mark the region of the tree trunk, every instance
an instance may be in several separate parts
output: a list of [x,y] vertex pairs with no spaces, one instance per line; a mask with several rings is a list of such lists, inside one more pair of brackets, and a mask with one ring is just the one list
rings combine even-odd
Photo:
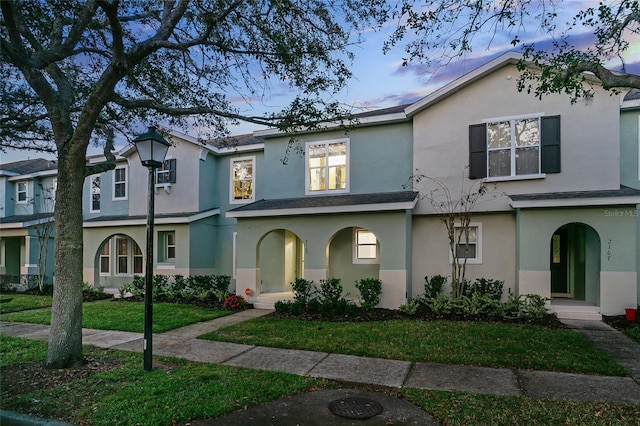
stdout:
[[82,270],[83,259],[82,212],[82,194],[85,160],[83,153],[66,150],[58,154],[58,190],[55,209],[55,222],[56,230],[54,254],[55,258],[54,273],[55,280],[50,333],[46,366],[50,368],[64,368],[82,365],[84,362],[82,348],[82,285],[83,281]]

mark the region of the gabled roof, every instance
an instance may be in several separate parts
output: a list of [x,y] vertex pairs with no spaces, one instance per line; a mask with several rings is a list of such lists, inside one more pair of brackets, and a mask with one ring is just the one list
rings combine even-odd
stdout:
[[465,87],[470,85],[489,74],[507,65],[514,65],[523,59],[523,55],[517,52],[509,51],[463,75],[407,107],[405,111],[408,116],[413,115],[434,104],[454,94]]
[[227,217],[281,216],[289,215],[336,213],[378,211],[406,210],[414,208],[418,197],[418,192],[408,191],[398,192],[315,196],[261,200],[230,210],[226,213]]
[[640,190],[621,185],[620,189],[612,190],[576,191],[547,193],[525,194],[515,194],[509,196],[511,206],[515,208],[540,207],[575,206],[602,205],[611,205],[640,204]]
[[53,160],[47,160],[40,158],[37,159],[32,159],[2,164],[0,166],[0,173],[10,176],[16,176],[29,175],[49,171],[57,171],[57,161]]

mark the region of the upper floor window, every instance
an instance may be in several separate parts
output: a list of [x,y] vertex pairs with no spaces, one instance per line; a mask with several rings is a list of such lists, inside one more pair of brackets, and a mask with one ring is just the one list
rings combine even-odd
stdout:
[[469,177],[473,179],[478,178],[486,178],[495,180],[522,179],[542,177],[544,173],[560,173],[560,117],[536,114],[522,117],[509,117],[487,120],[483,124],[471,125],[469,129]]
[[119,167],[114,170],[113,187],[113,199],[127,199],[127,167]]
[[27,203],[28,201],[28,183],[25,181],[20,181],[22,182],[17,182],[16,187],[16,202],[19,203]]
[[156,184],[176,183],[176,159],[168,159],[163,162],[162,167],[156,170]]
[[331,141],[306,143],[306,194],[334,192],[348,192],[348,140],[345,139]]
[[487,123],[488,173],[488,177],[505,176],[533,175],[540,173],[540,118],[529,118],[527,119],[514,119],[506,121]]
[[235,158],[230,160],[231,162],[231,176],[230,203],[238,203],[252,201],[254,198],[254,193],[255,175],[254,171],[255,163],[255,157],[251,157]]
[[100,212],[100,197],[101,193],[100,180],[100,176],[90,176],[90,212]]

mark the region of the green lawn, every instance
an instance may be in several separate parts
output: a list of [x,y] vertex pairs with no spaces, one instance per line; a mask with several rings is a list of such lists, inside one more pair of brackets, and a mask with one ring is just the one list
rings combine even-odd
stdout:
[[[126,302],[110,301],[108,302],[95,302],[83,304],[83,327],[96,329],[138,332],[143,332],[144,316],[144,304],[140,302]],[[232,312],[181,304],[153,303],[153,333],[160,333],[198,322],[205,321],[227,315]],[[50,324],[51,310],[47,310],[18,313],[3,317],[2,321],[14,321],[44,324]]]
[[316,322],[267,317],[255,319],[212,332],[200,337],[205,339],[284,348],[298,349],[421,362],[434,362],[485,366],[625,376],[625,371],[604,354],[594,349],[590,341],[573,331],[550,329],[539,326],[471,322],[400,320],[377,322]]
[[52,304],[52,296],[43,296],[19,294],[10,293],[0,295],[0,312],[1,314],[46,307],[50,307]]
[[[187,424],[190,420],[216,417],[288,395],[313,390],[347,385],[281,373],[245,369],[167,358],[156,357],[164,366],[151,372],[143,372],[140,354],[108,350],[85,346],[84,354],[94,362],[106,362],[110,360],[118,364],[113,370],[67,381],[59,380],[57,386],[50,388],[39,387],[35,390],[23,394],[21,389],[9,390],[0,401],[1,408],[48,418],[57,418],[76,424],[91,426],[110,426]],[[640,414],[640,405],[628,403],[558,401],[516,397],[505,397],[455,392],[441,392],[410,389],[387,391],[406,397],[433,415],[440,424],[455,425],[572,425],[579,426],[622,425],[636,425]],[[2,352],[0,372],[28,368],[27,362],[44,362],[47,342],[0,336]],[[70,374],[62,374],[60,378],[71,378]]]

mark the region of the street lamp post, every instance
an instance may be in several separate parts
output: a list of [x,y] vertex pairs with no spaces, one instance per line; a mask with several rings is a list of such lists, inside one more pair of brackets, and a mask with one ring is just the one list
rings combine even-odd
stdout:
[[162,165],[168,149],[171,145],[161,135],[157,133],[155,127],[149,127],[148,132],[138,136],[133,141],[136,147],[142,165],[148,168],[148,207],[146,231],[146,255],[145,278],[144,317],[143,365],[145,371],[152,371],[152,315],[153,308],[152,301],[153,297],[152,293],[153,283],[153,241],[155,184],[154,173],[155,169]]

